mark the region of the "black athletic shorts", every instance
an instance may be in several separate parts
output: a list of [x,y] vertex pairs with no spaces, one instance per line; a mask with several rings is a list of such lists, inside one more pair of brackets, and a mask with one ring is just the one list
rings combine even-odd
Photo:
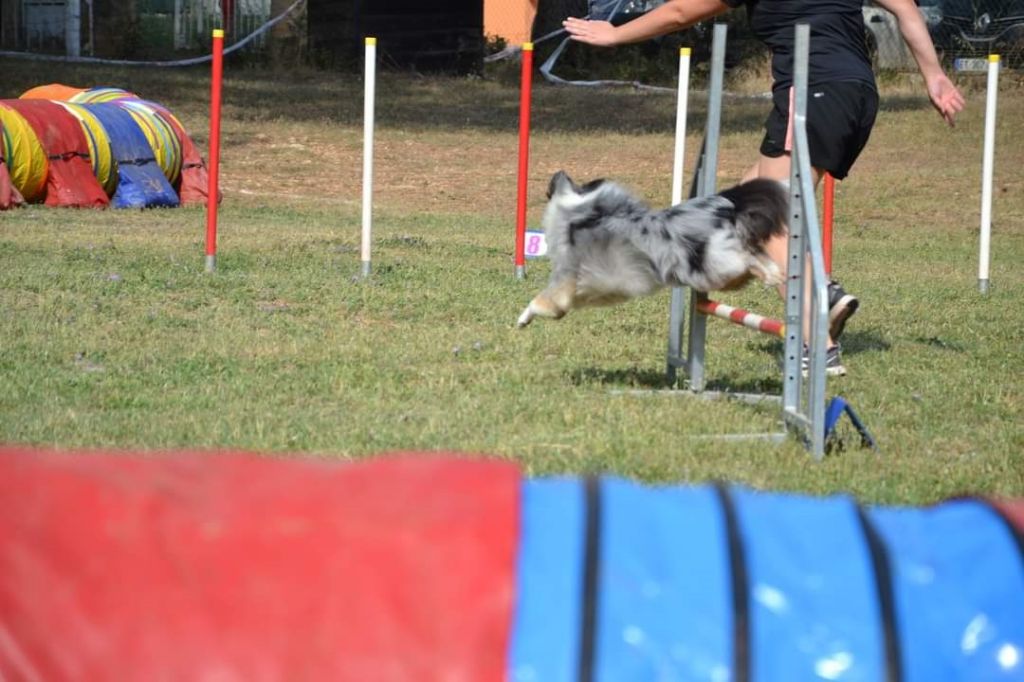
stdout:
[[[877,114],[878,96],[873,86],[859,81],[843,81],[808,87],[806,129],[812,166],[826,170],[838,180],[845,177],[867,142]],[[790,129],[790,108],[791,88],[781,88],[773,91],[773,109],[765,122],[766,133],[760,149],[762,154],[769,157],[778,157],[791,150]]]

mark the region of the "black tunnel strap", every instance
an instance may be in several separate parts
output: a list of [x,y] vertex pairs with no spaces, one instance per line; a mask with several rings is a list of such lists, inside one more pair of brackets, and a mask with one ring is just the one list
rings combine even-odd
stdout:
[[601,549],[600,544],[602,507],[600,478],[596,476],[588,476],[585,480],[585,539],[581,609],[581,624],[578,675],[579,682],[593,682],[595,674],[597,625],[598,587]]
[[75,151],[69,151],[57,154],[50,154],[46,157],[51,161],[55,161],[68,160],[72,158],[79,157],[85,160],[91,160],[91,156],[87,152]]
[[893,581],[892,566],[888,548],[864,507],[857,504],[857,514],[869,553],[876,584],[876,594],[879,606],[883,638],[885,661],[885,682],[901,682],[903,678],[902,669],[902,654],[899,633]]
[[728,486],[718,482],[715,487],[723,513],[729,553],[733,615],[734,658],[733,663],[734,673],[732,679],[736,682],[749,682],[751,678],[751,663],[749,577],[747,567],[745,548],[733,497]]
[[120,165],[130,165],[141,166],[152,163],[156,163],[156,158],[137,158],[135,159],[129,159],[119,160],[115,161]]

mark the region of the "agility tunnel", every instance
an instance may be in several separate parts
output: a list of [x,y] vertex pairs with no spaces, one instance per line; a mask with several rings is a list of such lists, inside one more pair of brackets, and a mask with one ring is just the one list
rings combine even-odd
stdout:
[[755,681],[849,680],[926,682],[1024,679],[1024,502],[959,499],[926,508],[867,507],[844,495],[820,498],[769,493],[731,486],[646,486],[617,478],[524,478],[511,462],[438,454],[401,453],[362,462],[269,458],[236,453],[65,453],[4,446],[0,458],[0,678],[14,680],[196,679],[247,680],[644,681],[648,680]]
[[50,206],[138,208],[166,206],[205,201],[207,194],[207,169],[202,156],[178,119],[165,107],[118,88],[101,87],[85,89],[53,84],[30,89],[17,99],[0,100],[0,210],[28,202],[40,202]]

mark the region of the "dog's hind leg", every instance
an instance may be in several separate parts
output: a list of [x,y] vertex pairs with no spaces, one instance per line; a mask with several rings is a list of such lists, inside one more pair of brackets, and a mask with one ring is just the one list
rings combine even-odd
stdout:
[[520,328],[527,326],[536,317],[543,317],[553,319],[560,319],[572,308],[576,289],[575,279],[565,279],[558,283],[551,284],[531,301],[518,318],[517,325]]

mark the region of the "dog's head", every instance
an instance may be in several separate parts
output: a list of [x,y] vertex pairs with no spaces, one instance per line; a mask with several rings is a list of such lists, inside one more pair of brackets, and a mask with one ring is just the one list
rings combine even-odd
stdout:
[[546,231],[557,230],[559,226],[570,230],[575,226],[610,217],[617,217],[646,211],[647,207],[624,188],[616,183],[601,178],[579,185],[564,171],[558,171],[552,177],[549,183],[547,195],[549,200],[543,220]]
[[550,200],[558,196],[572,195],[579,196],[591,193],[608,182],[604,179],[599,179],[591,181],[582,186],[577,185],[565,171],[559,170],[554,174],[549,182],[547,193],[547,198]]

